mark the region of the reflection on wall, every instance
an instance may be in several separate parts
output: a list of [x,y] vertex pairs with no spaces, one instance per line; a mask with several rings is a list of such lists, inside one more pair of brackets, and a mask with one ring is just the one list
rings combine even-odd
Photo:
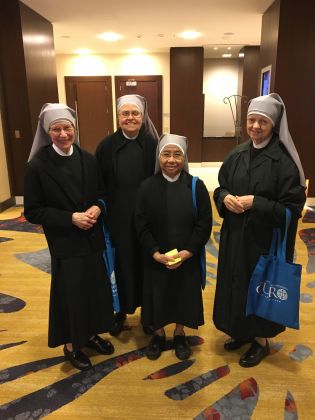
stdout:
[[223,103],[223,97],[230,96],[238,93],[239,63],[239,59],[206,59],[204,62],[204,70],[203,89],[205,97],[204,118],[204,137],[234,137],[235,133],[233,119],[229,105]]
[[5,151],[2,125],[2,121],[1,108],[0,109],[0,203],[4,202],[5,201],[11,197],[10,190],[8,174],[7,164]]

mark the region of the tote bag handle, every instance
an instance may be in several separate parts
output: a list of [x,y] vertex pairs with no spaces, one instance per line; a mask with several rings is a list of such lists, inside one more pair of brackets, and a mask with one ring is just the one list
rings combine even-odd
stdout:
[[284,236],[282,242],[281,239],[281,230],[278,228],[274,228],[273,231],[272,239],[269,252],[269,256],[276,256],[280,259],[282,260],[286,260],[286,252],[287,234],[291,219],[291,212],[287,207],[286,210],[286,222]]

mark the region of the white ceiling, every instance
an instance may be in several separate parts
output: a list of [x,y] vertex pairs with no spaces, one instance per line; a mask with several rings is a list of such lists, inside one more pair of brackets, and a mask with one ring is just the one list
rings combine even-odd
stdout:
[[[242,45],[259,45],[261,36],[261,21],[263,13],[275,0],[128,0],[22,0],[25,4],[53,23],[56,54],[72,54],[74,49],[87,48],[95,53],[108,54],[115,53],[126,54],[130,48],[141,47],[149,53],[168,52],[170,47],[205,46],[205,57],[213,57],[226,51],[227,46],[231,46],[237,53]],[[95,36],[106,31],[119,33],[125,37],[118,41],[110,43],[100,40]],[[185,30],[195,30],[203,34],[200,38],[193,40],[185,40],[178,38],[177,34]],[[214,46],[221,46],[215,54]]]

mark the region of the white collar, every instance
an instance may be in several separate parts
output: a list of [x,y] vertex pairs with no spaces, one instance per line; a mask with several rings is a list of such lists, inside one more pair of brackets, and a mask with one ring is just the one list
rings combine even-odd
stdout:
[[162,171],[162,174],[165,179],[170,182],[174,182],[177,181],[180,176],[181,172],[174,177],[172,178],[168,176]]
[[52,142],[52,146],[56,152],[58,154],[62,156],[71,156],[73,153],[73,147],[72,144],[69,150],[68,154],[67,154],[60,149],[53,143]]
[[253,140],[252,142],[253,146],[255,149],[261,149],[267,146],[267,145],[270,141],[272,137],[272,134],[271,136],[261,143],[259,144],[255,144]]
[[138,133],[136,136],[132,137],[130,137],[122,130],[124,137],[125,137],[130,140],[133,140],[137,138],[138,137]]

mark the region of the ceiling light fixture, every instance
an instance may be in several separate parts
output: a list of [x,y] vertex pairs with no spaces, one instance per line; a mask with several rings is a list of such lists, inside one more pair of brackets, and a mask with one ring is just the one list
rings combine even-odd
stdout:
[[227,58],[231,57],[233,55],[229,53],[230,54],[222,54],[222,57]]
[[179,37],[185,39],[190,39],[192,40],[197,38],[201,36],[203,34],[201,33],[196,31],[190,30],[189,31],[185,31],[178,34]]
[[108,42],[113,42],[118,41],[118,40],[123,38],[123,36],[117,33],[111,32],[104,32],[104,33],[97,35],[97,38],[101,39]]

